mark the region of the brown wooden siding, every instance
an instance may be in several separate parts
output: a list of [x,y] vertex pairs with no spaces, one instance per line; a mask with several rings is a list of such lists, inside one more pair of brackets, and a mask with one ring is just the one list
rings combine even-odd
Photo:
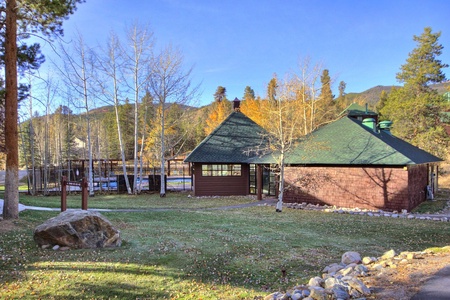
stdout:
[[403,168],[377,167],[286,167],[285,179],[288,187],[284,197],[284,202],[304,202],[341,207],[394,210],[411,209],[423,200],[421,192],[425,187],[423,183],[423,168],[411,168],[407,171]]
[[241,164],[241,176],[202,176],[202,163],[194,163],[194,192],[195,196],[220,196],[243,195],[249,195],[249,164]]

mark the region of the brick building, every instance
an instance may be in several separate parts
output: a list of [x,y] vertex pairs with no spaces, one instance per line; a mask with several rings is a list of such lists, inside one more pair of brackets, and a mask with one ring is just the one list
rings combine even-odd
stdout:
[[[441,159],[406,142],[392,135],[389,130],[389,122],[377,124],[372,112],[365,109],[352,107],[341,119],[320,128],[298,144],[296,148],[286,156],[286,164],[284,202],[304,202],[334,205],[341,207],[352,207],[393,210],[410,210],[428,198],[427,196],[437,184],[437,164]],[[259,199],[264,195],[276,196],[276,177],[269,167],[275,163],[271,154],[260,157],[249,151],[265,142],[263,129],[239,111],[235,111],[192,151],[185,161],[193,163],[194,193],[198,196],[231,195],[242,195],[257,194]]]

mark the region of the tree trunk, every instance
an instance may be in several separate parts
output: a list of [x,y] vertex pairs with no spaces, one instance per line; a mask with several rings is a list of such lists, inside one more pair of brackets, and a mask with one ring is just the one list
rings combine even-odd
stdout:
[[160,197],[164,197],[166,196],[166,192],[165,179],[164,181],[165,175],[165,154],[164,156],[165,150],[165,146],[164,141],[165,141],[164,137],[165,133],[164,129],[165,123],[164,112],[165,114],[164,103],[163,104],[162,102],[160,112],[161,110],[161,117],[160,122],[161,120],[161,151],[160,155],[161,163],[161,170],[160,172],[161,180]]
[[15,0],[6,0],[6,22],[5,45],[5,85],[6,89],[5,106],[5,137],[6,159],[5,188],[3,214],[3,219],[17,219],[19,214],[18,209],[19,198],[18,193],[18,130],[17,126],[18,118],[17,60],[17,5]]

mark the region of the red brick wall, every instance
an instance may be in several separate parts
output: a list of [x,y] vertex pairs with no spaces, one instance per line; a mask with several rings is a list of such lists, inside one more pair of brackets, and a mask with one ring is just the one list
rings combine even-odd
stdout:
[[408,210],[411,210],[422,202],[426,200],[426,187],[428,183],[428,165],[416,165],[408,167],[409,193],[410,197],[409,206]]
[[426,166],[411,167],[408,171],[402,168],[360,167],[286,167],[285,179],[288,188],[284,196],[284,202],[305,202],[319,204],[335,205],[341,207],[394,210],[411,209],[421,201],[420,191],[424,189],[423,176],[426,180]]

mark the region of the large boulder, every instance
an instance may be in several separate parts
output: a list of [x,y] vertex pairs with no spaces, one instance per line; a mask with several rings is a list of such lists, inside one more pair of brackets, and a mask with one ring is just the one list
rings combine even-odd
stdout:
[[48,247],[52,246],[69,247],[74,249],[87,248],[121,247],[121,242],[120,231],[114,228],[110,221],[99,213],[85,210],[73,210],[60,213],[58,216],[50,219],[35,228],[34,233],[34,241],[41,247]]

